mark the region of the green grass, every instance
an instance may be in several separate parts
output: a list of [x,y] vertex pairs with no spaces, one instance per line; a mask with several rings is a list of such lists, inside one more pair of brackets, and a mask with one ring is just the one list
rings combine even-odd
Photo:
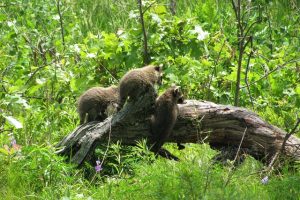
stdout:
[[[59,199],[63,198],[80,199],[86,199],[90,197],[93,199],[282,199],[295,199],[299,198],[300,192],[300,175],[299,171],[292,173],[287,171],[280,176],[273,174],[269,177],[269,182],[265,185],[261,183],[261,176],[258,172],[262,169],[262,164],[250,157],[247,157],[244,163],[239,166],[233,173],[227,185],[224,184],[228,181],[230,171],[230,167],[222,166],[215,164],[211,164],[211,159],[217,152],[210,149],[208,145],[202,144],[189,144],[183,151],[174,150],[175,145],[166,145],[167,148],[180,157],[181,161],[179,162],[163,159],[165,158],[154,159],[153,154],[144,155],[145,151],[140,148],[136,147],[131,148],[125,152],[118,154],[124,162],[129,165],[133,173],[127,174],[126,170],[121,174],[115,173],[108,176],[104,174],[105,170],[86,179],[82,170],[77,170],[72,166],[64,161],[61,157],[56,156],[51,148],[38,146],[28,147],[22,148],[21,154],[14,157],[5,157],[1,156],[1,182],[6,184],[1,184],[0,189],[0,196],[6,199]],[[108,156],[117,156],[112,149]],[[137,160],[132,160],[134,154],[141,159]],[[104,169],[111,166],[102,165]]]

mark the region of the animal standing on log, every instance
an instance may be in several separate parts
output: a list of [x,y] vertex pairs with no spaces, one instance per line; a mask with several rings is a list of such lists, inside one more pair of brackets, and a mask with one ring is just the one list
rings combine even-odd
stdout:
[[138,100],[138,98],[148,92],[152,94],[153,92],[154,99],[155,99],[157,95],[154,86],[156,84],[162,85],[162,67],[158,66],[150,65],[144,67],[136,69],[133,69],[127,72],[122,78],[119,85],[120,91],[119,89],[120,95],[119,111],[122,108],[126,101],[129,96],[129,101],[134,101]]
[[119,101],[119,88],[116,86],[111,86],[107,88],[99,87],[95,87],[91,88],[85,92],[79,97],[78,101],[77,110],[79,114],[80,120],[80,124],[93,121],[101,121],[105,120],[108,116],[109,115],[108,113],[109,107],[114,107],[116,108]]
[[[184,102],[183,94],[178,86],[173,86],[168,89],[161,95],[157,99],[155,103],[155,110],[154,114],[151,118],[151,132],[154,137],[154,144],[151,150],[157,154],[167,158],[172,159],[178,160],[178,158],[170,154],[168,151],[161,148],[164,143],[171,133],[176,122],[179,111],[178,104],[183,104]],[[183,148],[184,146],[178,143],[178,148]]]

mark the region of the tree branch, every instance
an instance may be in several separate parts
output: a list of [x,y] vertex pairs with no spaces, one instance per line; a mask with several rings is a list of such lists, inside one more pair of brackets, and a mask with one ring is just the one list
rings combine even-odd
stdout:
[[[291,136],[292,135],[296,132],[296,130],[300,123],[300,118],[298,118],[296,123],[294,127],[291,131],[291,132],[286,134],[283,140],[280,150],[277,151],[274,155],[270,161],[268,167],[263,171],[267,174],[268,174],[272,171],[275,164],[275,162],[277,166],[278,166],[280,162],[279,157],[280,159],[280,154],[281,156],[284,152],[286,145],[286,144],[288,140]],[[296,146],[296,150],[299,151],[299,148],[297,146],[300,146],[298,145],[300,144],[296,145]]]
[[[244,39],[245,38],[247,37],[249,32],[256,23],[260,22],[260,20],[256,20],[258,21],[254,21],[249,27],[246,31],[244,35]],[[245,44],[245,46],[246,46],[246,45]]]
[[[242,137],[237,151],[235,157],[233,161],[233,164],[236,162],[237,159],[240,152],[242,143],[243,143],[244,139],[245,136],[247,131],[247,126],[245,129]],[[225,187],[227,186],[231,179],[231,178],[233,175],[235,171],[233,171],[234,167],[234,165],[233,165],[232,166],[230,169],[230,171],[228,175],[227,181],[225,183]]]
[[51,62],[39,67],[34,71],[26,82],[25,85],[27,85],[36,74],[38,71],[54,63],[55,61],[55,60]]
[[244,49],[244,29],[241,22],[241,1],[239,0],[238,1],[236,6],[233,0],[232,1],[233,8],[236,14],[237,26],[237,32],[238,48],[239,52],[238,61],[237,71],[236,84],[234,101],[234,105],[237,106],[239,105],[239,100],[240,86],[241,72],[242,64]]
[[249,70],[250,60],[253,54],[253,40],[252,36],[250,37],[249,38],[246,44],[247,44],[249,40],[250,42],[251,50],[249,55],[248,58],[246,68],[245,77],[245,81],[247,88],[247,89],[249,96],[252,106],[253,109],[254,107],[254,105],[252,96],[250,91],[250,87],[248,81],[248,74]]
[[114,74],[100,61],[99,62],[96,58],[95,61],[100,65],[98,66],[102,68],[109,73],[112,78],[116,81],[118,81],[118,80]]
[[59,17],[61,32],[62,42],[64,49],[65,47],[64,32],[63,23],[63,19],[60,9],[60,0],[57,0],[57,9]]
[[144,9],[142,13],[145,14],[145,12],[149,9],[155,4],[158,2],[155,1],[153,2],[149,5],[149,6]]
[[290,135],[293,135],[296,131],[296,130],[298,127],[300,123],[300,118],[298,118],[296,123],[294,127],[291,131],[291,132],[285,135],[282,145],[280,152],[281,153],[283,153],[284,150],[286,145],[287,140],[292,136]]
[[[300,61],[300,58],[296,59],[294,58],[290,60],[285,62],[284,64],[280,65],[279,65],[275,68],[267,73],[263,76],[257,80],[253,82],[252,82],[248,85],[250,86],[256,83],[265,78],[274,72],[284,67],[285,67],[285,65],[296,62]],[[244,88],[248,86],[241,86],[240,88],[242,88],[240,89]]]
[[220,52],[219,50],[217,58],[216,60],[215,58],[213,71],[210,77],[208,85],[208,88],[209,90],[212,82],[212,80],[214,76],[217,76],[217,67],[219,60],[221,56],[221,53],[225,45],[226,39],[224,39],[224,40],[221,47]]
[[138,0],[139,11],[140,15],[140,19],[142,28],[143,36],[144,39],[143,40],[144,47],[143,56],[143,61],[144,65],[146,65],[150,63],[150,59],[148,51],[147,36],[147,34],[145,28],[143,13],[142,8],[142,0]]

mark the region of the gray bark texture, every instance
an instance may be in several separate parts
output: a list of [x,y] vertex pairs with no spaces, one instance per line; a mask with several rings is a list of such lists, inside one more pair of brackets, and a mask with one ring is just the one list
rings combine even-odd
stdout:
[[[258,159],[270,160],[281,148],[286,132],[264,121],[256,114],[246,109],[238,107],[217,104],[207,101],[187,100],[185,104],[179,105],[179,116],[171,136],[169,137],[168,142],[192,143],[208,143],[214,148],[220,149],[225,147],[237,147],[241,146],[242,149],[247,149],[247,153]],[[122,110],[106,119],[104,122],[91,122],[78,127],[61,141],[57,145],[58,150],[57,153],[70,156],[72,162],[80,165],[94,150],[99,143],[105,142],[109,139],[113,142],[120,140],[123,145],[133,145],[139,140],[147,138],[151,140],[149,121],[150,121],[151,105],[153,105],[153,99],[146,95],[139,100],[140,101],[127,103]],[[284,150],[281,155],[292,160],[300,160],[300,139],[292,135],[287,141]]]

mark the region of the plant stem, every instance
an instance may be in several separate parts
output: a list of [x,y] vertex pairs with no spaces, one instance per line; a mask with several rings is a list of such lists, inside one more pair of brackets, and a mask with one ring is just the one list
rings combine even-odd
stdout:
[[147,33],[146,33],[144,21],[142,7],[142,0],[138,0],[139,11],[140,15],[140,20],[142,28],[143,34],[143,47],[144,45],[143,54],[143,61],[144,65],[146,65],[150,63],[150,59],[148,51],[147,37]]
[[64,32],[63,24],[63,20],[60,8],[60,0],[57,0],[57,9],[59,17],[61,32],[62,42],[64,49],[65,47]]

